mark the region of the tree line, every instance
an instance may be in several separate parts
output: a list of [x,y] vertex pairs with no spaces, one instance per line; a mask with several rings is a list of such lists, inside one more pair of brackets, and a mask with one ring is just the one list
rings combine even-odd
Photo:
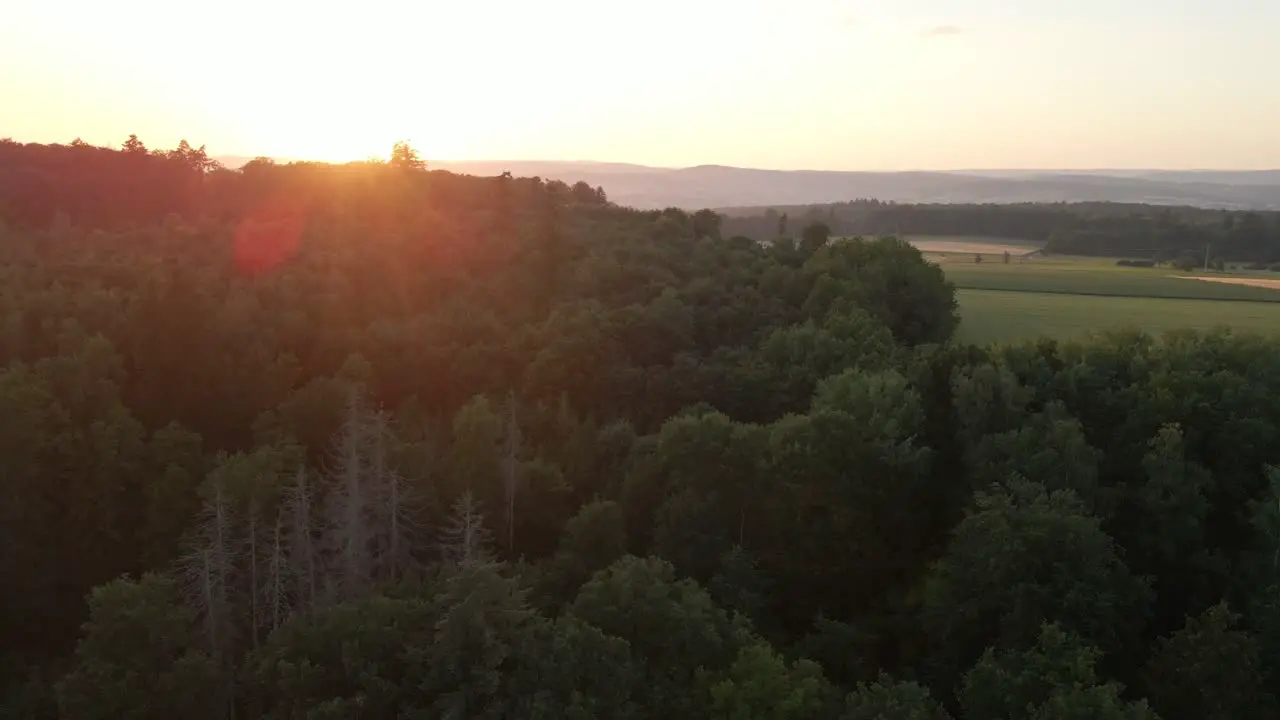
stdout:
[[1043,242],[1047,251],[1064,254],[1146,258],[1166,262],[1187,254],[1226,261],[1254,263],[1264,267],[1280,261],[1280,213],[1096,202],[1002,204],[907,204],[860,200],[843,203],[771,208],[737,208],[725,210],[724,233],[766,241],[781,236],[792,236],[811,223],[824,223],[837,236],[932,235],[963,235]]
[[[387,162],[347,166],[254,164],[241,170],[193,169],[193,206],[165,205],[170,179],[156,179],[154,216],[102,219],[51,188],[57,223],[5,214],[0,239],[0,567],[0,712],[9,717],[138,718],[872,718],[1274,718],[1280,668],[1280,413],[1280,344],[1233,333],[1113,334],[1085,341],[984,348],[955,344],[955,294],[938,268],[896,238],[830,243],[821,226],[770,244],[728,237],[716,212],[640,212],[610,204],[602,191],[532,178],[459,176],[430,170],[404,145]],[[210,205],[210,176],[236,204]],[[49,187],[85,187],[71,169]]]

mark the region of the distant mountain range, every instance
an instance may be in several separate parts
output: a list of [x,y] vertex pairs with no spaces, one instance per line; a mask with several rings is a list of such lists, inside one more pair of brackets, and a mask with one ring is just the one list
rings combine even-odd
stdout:
[[[673,206],[692,209],[841,202],[863,198],[916,203],[993,203],[1102,201],[1196,206],[1212,208],[1280,210],[1280,170],[1244,171],[1186,170],[967,170],[940,172],[787,171],[715,166],[664,168],[630,164],[577,161],[498,161],[452,162],[430,162],[429,167],[476,175],[498,175],[507,170],[518,176],[533,176],[604,187],[612,202],[644,209]],[[218,158],[231,168],[242,165],[248,158]]]

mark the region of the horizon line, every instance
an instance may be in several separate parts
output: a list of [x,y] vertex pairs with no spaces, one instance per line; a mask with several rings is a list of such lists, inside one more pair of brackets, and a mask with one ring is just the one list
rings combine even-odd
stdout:
[[[891,169],[885,168],[846,168],[838,169],[805,167],[791,168],[765,167],[716,163],[700,163],[689,165],[655,165],[622,160],[564,159],[468,159],[423,157],[424,162],[444,164],[504,164],[620,165],[646,169],[675,171],[707,168],[775,172],[838,173],[877,173],[886,174],[925,173],[958,174],[986,172],[1051,173],[1155,172],[1163,173],[1188,172],[1244,173],[1280,173],[1280,166],[1255,168],[1245,167],[1202,166],[1184,167],[1137,166],[1033,167],[1024,166],[1008,167],[991,166],[987,167],[934,168],[920,167]],[[369,159],[327,160],[265,155],[246,155],[228,153],[209,156],[214,159],[224,158],[248,161],[258,157],[265,157],[284,162],[312,162],[337,165],[365,161]]]

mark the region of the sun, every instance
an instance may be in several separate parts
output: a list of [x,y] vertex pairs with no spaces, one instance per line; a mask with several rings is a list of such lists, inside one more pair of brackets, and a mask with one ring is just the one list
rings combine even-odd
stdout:
[[442,135],[429,136],[423,133],[377,134],[370,133],[369,137],[354,135],[336,142],[334,137],[296,138],[286,146],[288,152],[276,151],[273,155],[292,159],[331,163],[340,163],[371,160],[387,160],[395,143],[406,140],[426,161],[459,159],[460,144],[448,142]]
[[273,157],[336,163],[362,161],[374,158],[387,159],[395,143],[406,140],[426,161],[466,159],[468,130],[464,118],[450,116],[416,107],[398,107],[375,99],[354,97],[346,100],[332,100],[319,107],[294,107],[268,117],[256,116],[248,134],[254,136],[256,145]]

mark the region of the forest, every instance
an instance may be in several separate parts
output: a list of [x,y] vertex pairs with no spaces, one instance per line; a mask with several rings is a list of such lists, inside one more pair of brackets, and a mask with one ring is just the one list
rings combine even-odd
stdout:
[[906,204],[859,200],[845,203],[773,208],[737,208],[725,211],[724,233],[764,240],[795,234],[812,223],[824,223],[836,236],[932,235],[974,236],[1043,242],[1048,252],[1073,255],[1118,256],[1167,261],[1186,252],[1203,257],[1207,248],[1224,261],[1255,263],[1264,266],[1280,262],[1280,213],[1096,202],[1041,204]]
[[956,295],[939,268],[899,238],[831,242],[816,225],[761,245],[714,211],[638,211],[611,204],[604,189],[532,178],[462,176],[431,169],[403,143],[383,162],[283,165],[261,158],[234,172],[215,165],[200,147],[155,152],[132,137],[120,149],[0,142],[0,718],[415,718],[837,720],[1272,720],[1280,708],[1280,402],[1280,343],[1233,332],[1113,333],[1078,342],[981,347],[956,343]]

